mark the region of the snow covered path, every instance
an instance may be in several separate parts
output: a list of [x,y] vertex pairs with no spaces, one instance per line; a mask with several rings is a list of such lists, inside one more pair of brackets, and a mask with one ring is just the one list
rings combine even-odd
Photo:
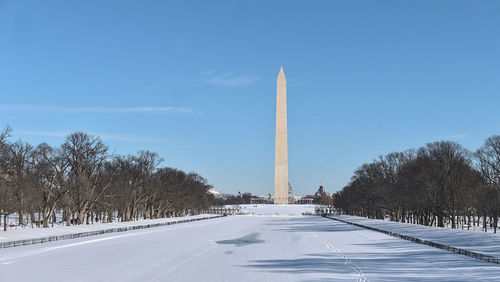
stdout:
[[413,237],[445,245],[472,251],[491,256],[496,258],[500,258],[500,235],[492,232],[487,233],[483,232],[455,229],[441,228],[389,221],[385,220],[371,219],[361,217],[345,215],[331,216],[332,217],[366,226],[378,228],[383,230]]
[[14,229],[10,229],[6,232],[0,231],[0,243],[10,242],[20,240],[30,240],[44,237],[68,235],[73,234],[121,228],[132,228],[137,226],[141,226],[159,224],[173,223],[181,221],[211,217],[216,217],[219,215],[203,214],[199,215],[167,218],[151,219],[123,222],[104,223],[98,223],[87,225],[78,225],[66,226],[58,225],[48,228],[30,228],[30,227]]
[[316,216],[231,216],[220,218],[169,226],[62,241],[0,250],[0,281],[243,281],[367,281],[385,280],[401,281],[418,280],[451,281],[500,280],[500,266],[395,238],[379,233]]

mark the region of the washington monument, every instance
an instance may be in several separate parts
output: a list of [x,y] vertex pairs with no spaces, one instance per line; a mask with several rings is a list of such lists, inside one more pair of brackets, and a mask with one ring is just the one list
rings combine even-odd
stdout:
[[274,196],[274,204],[289,204],[289,197],[288,193],[289,189],[288,178],[288,168],[287,145],[287,109],[286,86],[286,79],[284,73],[282,66],[277,78],[277,92],[276,115],[276,133],[275,156],[275,173]]

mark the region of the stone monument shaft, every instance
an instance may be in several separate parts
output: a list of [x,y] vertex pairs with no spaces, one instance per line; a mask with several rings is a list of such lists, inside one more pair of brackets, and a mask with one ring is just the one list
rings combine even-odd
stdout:
[[288,182],[288,168],[287,145],[287,109],[286,86],[286,79],[284,73],[282,66],[277,79],[277,92],[276,115],[276,132],[275,155],[275,173],[274,196],[274,204],[288,204],[288,193],[289,189]]

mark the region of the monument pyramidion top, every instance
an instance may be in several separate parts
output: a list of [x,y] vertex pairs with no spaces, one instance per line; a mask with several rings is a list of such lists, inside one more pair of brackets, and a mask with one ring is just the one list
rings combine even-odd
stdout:
[[281,65],[280,71],[278,77],[279,78],[285,78],[284,71],[283,72],[283,68]]

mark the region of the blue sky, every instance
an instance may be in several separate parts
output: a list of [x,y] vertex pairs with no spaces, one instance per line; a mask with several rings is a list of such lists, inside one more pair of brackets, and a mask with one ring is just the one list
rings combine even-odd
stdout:
[[456,141],[474,151],[490,136],[500,132],[500,1],[72,1],[0,1],[0,128],[9,125],[13,128],[13,140],[20,138],[35,144],[45,141],[53,145],[61,144],[68,133],[79,131],[100,135],[116,154],[130,154],[142,149],[157,151],[165,160],[162,165],[200,173],[219,190],[226,192],[248,191],[256,194],[273,193],[276,76],[282,64],[287,77],[288,112],[289,178],[296,194],[313,193],[321,182],[329,192],[338,190],[348,183],[353,171],[360,165],[386,153],[419,147],[428,142],[443,140]]

